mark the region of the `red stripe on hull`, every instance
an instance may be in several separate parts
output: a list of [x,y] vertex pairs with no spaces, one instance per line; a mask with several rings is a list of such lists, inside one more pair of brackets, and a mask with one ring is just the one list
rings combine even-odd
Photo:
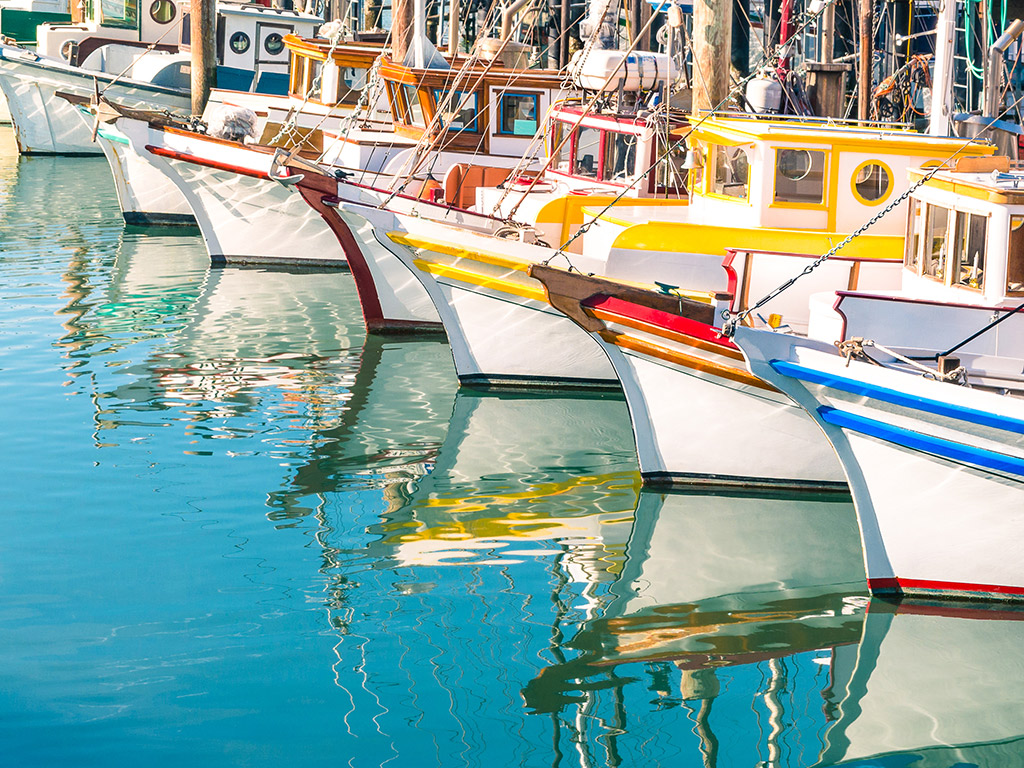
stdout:
[[218,170],[232,172],[240,175],[269,181],[269,177],[266,172],[259,172],[243,167],[204,158],[175,150],[150,145],[146,145],[146,150],[157,156],[181,161]]
[[716,328],[706,324],[609,296],[595,296],[581,303],[586,307],[602,310],[642,322],[655,327],[691,336],[714,344],[735,352],[739,352],[739,348],[727,338],[721,336]]
[[1024,599],[1024,586],[1010,586],[898,578],[868,579],[869,589],[873,592],[888,594],[896,593],[930,595],[947,594],[951,596],[980,597],[1014,597]]

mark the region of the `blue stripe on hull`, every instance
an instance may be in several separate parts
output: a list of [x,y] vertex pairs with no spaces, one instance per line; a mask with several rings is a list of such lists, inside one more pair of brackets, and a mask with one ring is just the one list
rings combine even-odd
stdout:
[[892,426],[879,421],[826,406],[820,406],[818,412],[823,421],[833,425],[911,449],[924,452],[954,461],[982,467],[993,471],[1009,473],[1024,477],[1024,459],[1009,456],[974,446],[959,443]]
[[782,360],[772,360],[769,364],[775,371],[785,376],[891,404],[983,426],[995,428],[1019,434],[1024,434],[1024,421],[987,412],[911,395],[859,381],[825,373]]

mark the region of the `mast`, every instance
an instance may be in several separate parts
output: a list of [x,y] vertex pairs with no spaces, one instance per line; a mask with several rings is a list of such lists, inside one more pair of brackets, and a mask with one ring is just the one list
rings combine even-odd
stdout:
[[934,72],[933,76],[931,106],[928,131],[929,135],[944,136],[949,134],[952,106],[952,59],[954,51],[955,39],[956,0],[941,0],[936,26]]
[[873,46],[873,7],[872,0],[860,0],[859,24],[860,28],[860,63],[858,101],[858,119],[863,120],[869,119],[870,113],[870,104],[873,81],[872,50]]
[[693,90],[693,107],[695,111],[718,107],[728,96],[730,88],[731,41],[733,0],[693,0],[693,42],[692,46],[694,67]]
[[192,0],[190,19],[191,59],[191,107],[193,115],[201,115],[209,98],[211,89],[216,86],[216,58],[215,51],[216,17],[214,0]]

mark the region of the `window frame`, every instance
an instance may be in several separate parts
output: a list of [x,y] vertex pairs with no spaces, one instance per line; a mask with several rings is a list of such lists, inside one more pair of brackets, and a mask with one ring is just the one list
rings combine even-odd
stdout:
[[[515,91],[505,90],[499,94],[497,102],[495,130],[495,135],[522,138],[532,138],[540,127],[540,102],[541,94],[537,92]],[[506,97],[528,97],[534,100],[534,120],[535,126],[534,131],[529,134],[517,133],[503,129],[504,118],[504,105]]]
[[452,128],[442,121],[443,128],[451,134],[461,134],[465,133],[480,134],[480,92],[476,90],[463,90],[457,89],[453,91],[440,87],[431,87],[431,97],[433,101],[434,115],[440,115],[440,107],[448,93],[458,94],[452,97],[452,106],[458,106],[466,95],[472,95],[474,99],[473,106],[475,113],[472,122],[472,127]]
[[[768,207],[775,207],[810,210],[828,210],[831,153],[828,149],[787,146],[773,147],[772,182],[771,202]],[[819,202],[784,201],[778,199],[779,151],[801,150],[822,155],[821,182],[821,196]]]

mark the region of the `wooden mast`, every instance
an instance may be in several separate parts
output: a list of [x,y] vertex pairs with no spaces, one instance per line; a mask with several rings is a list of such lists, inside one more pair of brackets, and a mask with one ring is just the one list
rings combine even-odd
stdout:
[[870,118],[870,105],[873,81],[872,51],[873,45],[873,0],[860,0],[859,22],[860,28],[860,50],[859,54],[860,62],[859,71],[858,108],[858,118],[863,121]]
[[730,86],[732,13],[733,0],[693,0],[693,60],[694,66],[693,89],[693,106],[695,111],[716,108],[728,97]]
[[392,23],[391,27],[392,47],[391,59],[395,62],[401,64],[405,59],[408,52],[413,31],[414,19],[414,0],[394,0],[392,7]]
[[193,115],[201,115],[209,98],[210,92],[216,85],[216,68],[215,41],[216,25],[215,0],[191,0],[190,29],[191,51],[191,107]]

